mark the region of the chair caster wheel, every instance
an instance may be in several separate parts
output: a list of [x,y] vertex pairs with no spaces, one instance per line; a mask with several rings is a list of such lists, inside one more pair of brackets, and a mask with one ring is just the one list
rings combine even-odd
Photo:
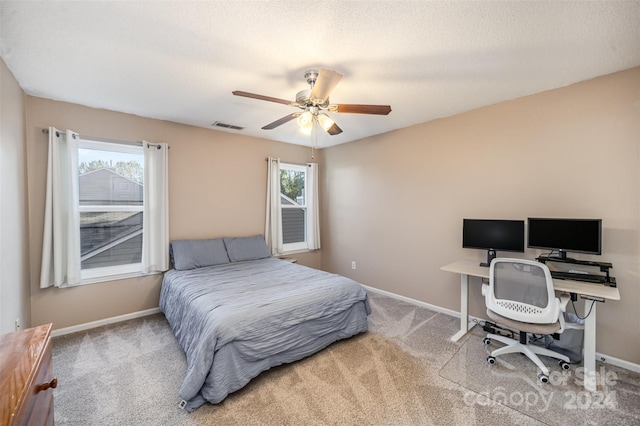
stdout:
[[496,363],[496,358],[490,355],[486,357],[487,363],[491,365]]
[[483,344],[485,345],[489,345],[491,342],[492,341],[488,338],[487,337],[483,338]]
[[563,370],[569,370],[570,368],[570,364],[566,362],[561,360],[560,362],[559,360],[559,365],[562,369]]
[[544,374],[545,373],[540,373],[538,376],[538,378],[540,382],[545,384],[549,382],[549,378],[548,375]]

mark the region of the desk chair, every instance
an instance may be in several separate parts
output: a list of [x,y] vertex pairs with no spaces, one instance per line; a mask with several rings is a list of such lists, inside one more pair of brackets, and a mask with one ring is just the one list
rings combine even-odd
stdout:
[[537,355],[549,356],[560,360],[559,364],[562,369],[569,370],[569,357],[540,346],[528,345],[527,333],[547,335],[563,332],[565,326],[564,314],[569,297],[556,298],[550,272],[547,266],[535,261],[505,258],[497,258],[491,261],[489,284],[484,284],[482,290],[487,308],[487,315],[496,323],[519,332],[519,341],[499,334],[488,334],[483,342],[488,345],[492,338],[507,345],[491,352],[487,359],[488,364],[494,364],[498,355],[518,352],[524,354],[534,362],[542,372],[537,377],[543,384],[549,381],[549,371]]

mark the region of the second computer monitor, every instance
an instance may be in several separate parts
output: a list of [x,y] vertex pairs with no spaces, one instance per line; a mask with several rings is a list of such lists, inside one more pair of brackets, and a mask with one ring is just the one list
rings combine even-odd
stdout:
[[469,248],[487,250],[487,263],[481,263],[481,266],[489,266],[492,259],[496,257],[496,251],[524,252],[525,242],[524,230],[525,226],[523,220],[472,219],[463,219],[463,248]]
[[556,257],[561,260],[567,259],[567,252],[573,252],[597,255],[601,255],[602,233],[602,219],[594,219],[556,218],[528,218],[528,247],[532,248],[547,249],[558,253]]

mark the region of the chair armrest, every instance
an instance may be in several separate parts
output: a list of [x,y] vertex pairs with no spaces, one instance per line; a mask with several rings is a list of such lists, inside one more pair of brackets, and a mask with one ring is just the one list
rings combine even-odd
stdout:
[[566,294],[562,294],[559,298],[555,298],[558,300],[559,308],[559,317],[558,319],[560,324],[560,328],[557,333],[561,334],[565,329],[565,322],[564,313],[566,312],[566,308],[568,303],[570,299]]
[[570,299],[569,295],[563,294],[559,296],[559,304],[560,312],[566,312],[567,305]]
[[488,284],[482,284],[481,290],[481,294],[486,297],[489,291],[489,287],[490,288]]

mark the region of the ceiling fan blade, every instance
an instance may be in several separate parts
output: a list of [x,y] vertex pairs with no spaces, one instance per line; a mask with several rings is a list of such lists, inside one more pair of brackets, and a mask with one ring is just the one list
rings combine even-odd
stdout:
[[273,129],[281,125],[294,119],[300,115],[300,113],[292,113],[277,120],[273,122],[262,127],[263,130],[268,130]]
[[241,96],[255,99],[273,102],[279,103],[287,105],[289,105],[293,102],[287,100],[256,94],[251,93],[242,91],[233,91],[232,94],[237,96]]
[[327,131],[331,136],[336,135],[342,133],[342,129],[336,124],[334,123]]
[[388,105],[372,105],[350,104],[338,104],[330,110],[340,113],[350,113],[367,114],[388,115],[391,111],[391,107]]
[[329,70],[321,69],[318,76],[314,86],[311,92],[310,97],[312,99],[319,100],[321,104],[326,101],[331,93],[339,82],[343,76],[337,72]]

